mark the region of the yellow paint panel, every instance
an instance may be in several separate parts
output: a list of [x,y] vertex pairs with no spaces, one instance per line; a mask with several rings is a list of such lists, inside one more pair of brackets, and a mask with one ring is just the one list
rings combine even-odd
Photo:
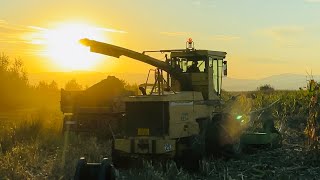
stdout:
[[130,147],[131,145],[130,140],[126,139],[116,139],[114,145],[114,149],[119,150],[123,152],[130,153],[131,151],[130,152]]
[[150,132],[149,134],[149,128],[138,128],[138,135],[141,136],[149,136]]

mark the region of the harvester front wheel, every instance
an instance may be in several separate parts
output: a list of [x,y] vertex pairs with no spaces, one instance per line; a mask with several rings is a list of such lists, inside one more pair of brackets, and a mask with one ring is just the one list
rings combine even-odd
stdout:
[[135,167],[136,168],[143,167],[143,160],[135,157],[131,157],[129,154],[125,154],[120,152],[116,150],[112,150],[112,161],[115,168],[120,169],[127,169]]

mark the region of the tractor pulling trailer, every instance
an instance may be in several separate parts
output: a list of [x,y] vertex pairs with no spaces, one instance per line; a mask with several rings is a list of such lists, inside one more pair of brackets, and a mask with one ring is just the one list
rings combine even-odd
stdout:
[[[236,146],[232,146],[236,141],[238,145],[240,134],[240,124],[228,114],[224,113],[220,97],[222,80],[222,76],[226,75],[226,71],[227,62],[225,61],[226,53],[221,51],[199,50],[195,49],[191,39],[186,44],[186,49],[165,50],[155,51],[147,51],[140,53],[127,49],[109,44],[82,38],[81,43],[89,47],[92,52],[103,54],[115,57],[125,56],[151,65],[156,67],[155,76],[155,81],[149,93],[148,82],[140,86],[142,95],[126,97],[124,100],[125,104],[125,124],[124,137],[113,139],[112,159],[115,166],[123,162],[126,163],[128,158],[152,157],[171,158],[175,158],[181,160],[198,160],[207,154],[211,154],[218,151],[230,145],[236,151]],[[145,54],[152,52],[159,52],[166,53],[166,61],[161,61]]]
[[[186,49],[181,49],[137,52],[117,46],[88,39],[83,39],[79,41],[84,45],[90,47],[90,51],[118,58],[124,56],[149,64],[157,68],[155,71],[155,81],[152,85],[147,81],[138,88],[141,90],[142,95],[124,97],[125,109],[124,113],[125,123],[122,136],[113,138],[112,153],[112,161],[115,167],[130,166],[130,162],[140,159],[146,158],[157,159],[173,159],[187,168],[193,169],[197,169],[199,165],[199,161],[206,155],[213,155],[221,153],[238,153],[241,149],[241,144],[240,140],[243,136],[240,122],[226,111],[226,104],[222,102],[221,97],[222,76],[227,75],[227,69],[226,52],[194,49],[194,42],[190,39],[186,42]],[[159,60],[145,54],[155,52],[165,53],[165,61]],[[259,137],[253,138],[257,143],[261,137],[266,138],[260,132]],[[253,134],[250,134],[248,138],[257,137]]]

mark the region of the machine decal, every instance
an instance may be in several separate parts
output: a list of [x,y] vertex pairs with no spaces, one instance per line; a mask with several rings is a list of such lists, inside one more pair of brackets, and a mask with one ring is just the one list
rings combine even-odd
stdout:
[[65,125],[71,125],[76,124],[76,121],[65,121]]
[[149,133],[149,128],[138,128],[138,132],[137,135],[142,136],[147,136],[151,133]]
[[181,116],[181,121],[188,121],[189,117],[188,119],[188,113],[182,113]]
[[164,150],[167,152],[172,150],[172,145],[170,144],[164,144]]
[[193,106],[193,102],[170,102],[170,105],[171,107],[176,106]]

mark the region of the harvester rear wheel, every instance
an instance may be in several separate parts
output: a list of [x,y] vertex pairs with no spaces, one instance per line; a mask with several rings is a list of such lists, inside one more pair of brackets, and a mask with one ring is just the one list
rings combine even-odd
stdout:
[[233,142],[232,144],[228,144],[222,147],[221,151],[224,157],[229,158],[238,158],[242,153],[243,148],[243,144],[241,142],[239,137],[239,141],[238,139],[234,141]]
[[217,123],[211,122],[207,127],[207,129],[205,135],[205,145],[207,155],[211,156],[211,155],[215,156],[219,154],[219,152],[221,149],[219,141],[219,129]]
[[129,168],[128,165],[129,167],[129,162],[127,158],[123,157],[120,152],[116,150],[112,150],[112,161],[115,167],[118,168]]
[[221,114],[218,119],[213,119],[213,120],[207,127],[205,135],[206,143],[206,151],[208,155],[216,156],[220,156],[220,155],[228,157],[232,157],[237,156],[242,153],[242,145],[240,139],[240,123],[231,118],[233,117],[232,116],[228,114]]
[[181,167],[189,171],[195,171],[199,170],[200,167],[200,163],[203,157],[203,156],[200,155],[189,149],[190,150],[187,150],[183,151],[181,156],[177,158],[175,162],[177,163],[178,167]]
[[281,135],[277,130],[276,134],[278,135],[273,141],[272,143],[271,141],[270,148],[278,148],[282,147],[282,140],[283,140]]
[[195,171],[199,170],[201,161],[203,158],[205,154],[205,142],[204,138],[200,135],[195,135],[197,136],[193,136],[186,138],[180,139],[181,146],[186,148],[181,149],[177,149],[178,152],[175,158],[177,165],[189,171]]
[[120,169],[140,168],[143,167],[143,160],[142,158],[138,158],[128,155],[130,154],[125,154],[120,152],[117,150],[112,150],[112,161],[115,168]]

